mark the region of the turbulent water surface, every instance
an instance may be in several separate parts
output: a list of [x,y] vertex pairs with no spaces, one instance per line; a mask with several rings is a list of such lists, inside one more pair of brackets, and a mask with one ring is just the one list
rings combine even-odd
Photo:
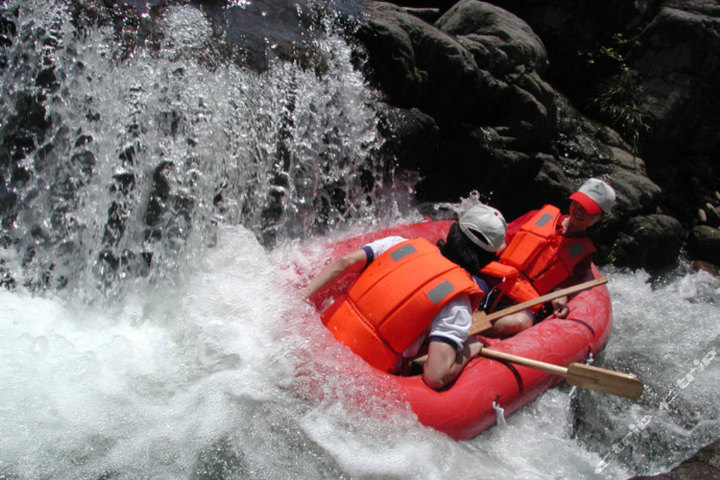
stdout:
[[[323,329],[315,312],[292,287],[324,263],[326,245],[344,236],[396,222],[418,220],[421,216],[407,205],[413,182],[396,177],[391,161],[378,154],[382,143],[373,107],[376,96],[353,66],[352,52],[337,29],[338,17],[312,3],[233,1],[227,6],[198,7],[191,3],[161,8],[138,1],[147,46],[129,48],[118,35],[117,22],[78,22],[74,3],[34,0],[4,0],[2,4],[2,110],[0,166],[2,221],[0,260],[0,479],[262,478],[619,478],[662,471],[717,437],[719,407],[715,400],[720,374],[720,279],[682,267],[659,280],[644,273],[606,269],[616,319],[609,344],[595,364],[640,375],[647,387],[639,402],[559,386],[477,438],[458,443],[418,424],[412,412],[383,385],[366,379],[367,366],[336,344]],[[282,60],[282,44],[308,46],[311,66]],[[223,27],[242,49],[235,52],[217,39]],[[345,15],[357,15],[358,5],[347,1],[337,5]]]

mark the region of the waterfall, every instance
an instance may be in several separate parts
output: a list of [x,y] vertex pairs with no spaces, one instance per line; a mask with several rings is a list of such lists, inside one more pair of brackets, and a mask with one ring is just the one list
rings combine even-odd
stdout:
[[[138,281],[150,284],[179,275],[201,250],[214,244],[217,225],[245,225],[268,247],[285,238],[304,238],[340,226],[349,219],[368,217],[387,210],[383,193],[392,187],[392,173],[377,153],[381,141],[373,108],[374,96],[352,64],[352,50],[342,39],[331,12],[303,30],[309,65],[280,60],[274,50],[281,47],[264,37],[261,50],[248,53],[218,37],[218,22],[212,23],[201,8],[189,5],[167,6],[157,13],[147,12],[138,17],[153,29],[143,45],[118,45],[118,31],[111,25],[77,27],[72,15],[89,15],[85,7],[37,1],[8,3],[4,16],[16,32],[4,50],[8,67],[3,73],[4,144],[17,148],[3,158],[3,194],[14,201],[5,211],[3,273],[7,279],[33,289],[68,289],[76,294],[99,290],[109,297]],[[262,72],[235,61],[241,55],[259,57],[267,57]],[[230,18],[243,14],[252,2],[241,2],[221,13]],[[287,26],[288,36],[299,37],[297,24]],[[299,6],[284,15],[301,16]]]

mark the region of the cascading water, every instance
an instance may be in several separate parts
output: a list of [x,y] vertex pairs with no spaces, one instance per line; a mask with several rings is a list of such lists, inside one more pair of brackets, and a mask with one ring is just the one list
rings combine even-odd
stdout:
[[[368,367],[327,336],[314,311],[289,287],[325,261],[324,247],[348,230],[358,232],[384,223],[416,220],[420,215],[404,207],[412,185],[394,180],[390,159],[382,159],[371,90],[352,66],[351,49],[335,29],[335,14],[324,4],[234,1],[228,6],[139,2],[140,22],[118,10],[104,22],[101,5],[37,0],[4,0],[0,28],[2,78],[0,176],[1,242],[0,262],[0,479],[103,478],[623,478],[666,468],[717,436],[719,407],[713,402],[719,375],[720,281],[706,273],[680,271],[652,289],[647,274],[606,269],[615,313],[614,335],[596,364],[640,374],[649,390],[638,404],[596,393],[557,387],[497,427],[469,441],[455,442],[418,424],[404,403],[362,374]],[[305,61],[282,62],[283,36],[303,43]],[[246,49],[236,49],[216,33],[221,26]],[[129,28],[145,36],[142,48],[122,34]],[[356,11],[353,1],[336,6]]]
[[[8,145],[22,144],[18,136],[29,133],[26,151],[11,153],[5,161],[11,163],[17,155],[25,155],[17,168],[3,172],[6,187],[15,198],[5,239],[17,252],[17,259],[4,258],[5,274],[29,287],[114,290],[138,277],[148,276],[150,282],[178,273],[176,267],[191,262],[193,255],[212,243],[216,224],[242,224],[254,231],[268,245],[280,238],[308,236],[350,218],[373,214],[382,208],[368,198],[380,199],[384,172],[370,152],[379,144],[371,95],[352,66],[349,49],[337,35],[315,39],[310,47],[322,58],[324,73],[287,62],[270,63],[263,73],[235,65],[230,54],[212,51],[231,47],[221,43],[202,10],[189,6],[172,6],[150,18],[155,34],[147,46],[122,54],[112,27],[84,28],[81,35],[75,31],[67,5],[50,2],[19,2],[6,6],[6,16],[18,31],[6,51],[9,65],[3,83],[4,132]],[[46,85],[38,86],[38,79],[48,77]]]

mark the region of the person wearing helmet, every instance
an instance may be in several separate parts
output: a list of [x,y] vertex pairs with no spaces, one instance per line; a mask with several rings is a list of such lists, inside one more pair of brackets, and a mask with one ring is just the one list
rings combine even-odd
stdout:
[[471,276],[496,257],[496,252],[504,248],[507,224],[498,210],[483,204],[478,204],[465,211],[449,230],[446,240],[434,245],[424,239],[408,239],[397,236],[381,238],[333,261],[319,273],[302,292],[310,299],[344,272],[363,270],[344,295],[322,313],[322,321],[335,337],[376,368],[398,374],[404,372],[412,359],[427,345],[428,355],[423,367],[423,379],[428,386],[435,389],[443,388],[457,377],[469,360],[480,353],[482,345],[469,335],[473,310],[479,305],[487,290],[487,284]]
[[[510,231],[506,249],[500,255],[498,260],[490,263],[482,269],[481,275],[493,288],[489,311],[497,310],[504,306],[529,300],[552,291],[579,283],[590,273],[591,254],[596,250],[587,235],[587,229],[607,215],[614,205],[616,196],[612,187],[601,179],[589,178],[577,191],[570,195],[570,207],[567,215],[562,215],[557,207],[546,205],[538,211],[529,212],[513,224],[520,225],[517,231]],[[538,321],[544,314],[552,312],[562,319],[569,315],[568,297],[560,297],[551,302],[552,311],[542,305],[500,318],[493,323],[493,328],[484,333],[489,336],[508,337],[528,328]]]

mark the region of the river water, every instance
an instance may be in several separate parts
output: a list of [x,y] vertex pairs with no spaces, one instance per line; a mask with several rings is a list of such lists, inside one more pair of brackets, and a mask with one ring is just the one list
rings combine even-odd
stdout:
[[[640,375],[647,390],[638,402],[559,385],[497,426],[468,441],[456,442],[418,424],[409,408],[363,374],[368,367],[334,342],[292,285],[324,261],[324,248],[331,242],[368,229],[421,218],[409,205],[413,181],[399,177],[377,151],[382,142],[373,108],[376,96],[352,67],[351,50],[335,28],[336,18],[328,11],[310,27],[295,21],[307,4],[236,1],[228,8],[167,7],[160,16],[147,9],[145,19],[161,32],[152,48],[122,49],[113,23],[78,28],[68,4],[37,0],[1,2],[4,30],[2,84],[2,139],[15,147],[1,162],[3,219],[0,265],[0,479],[471,478],[508,479],[619,478],[662,471],[718,437],[720,366],[720,279],[682,265],[660,278],[606,267],[615,320],[610,342],[595,364]],[[214,54],[218,18],[248,47],[259,70]],[[277,60],[275,52],[287,38],[309,45],[324,58],[322,72]],[[45,122],[27,113],[29,104],[44,108]],[[51,64],[54,73],[47,82],[41,73]],[[353,1],[338,6],[353,11]]]

